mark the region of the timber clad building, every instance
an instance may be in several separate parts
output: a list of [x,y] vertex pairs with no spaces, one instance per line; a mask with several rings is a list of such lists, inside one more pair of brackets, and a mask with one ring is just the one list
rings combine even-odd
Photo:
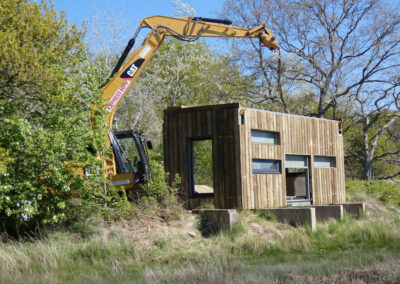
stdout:
[[241,108],[238,103],[220,105],[193,107],[170,107],[164,111],[164,154],[165,170],[170,173],[171,180],[177,173],[181,179],[179,195],[187,209],[193,209],[210,202],[217,208],[262,209],[260,208],[283,207],[289,205],[317,205],[341,203],[345,202],[343,138],[341,132],[341,125],[339,121],[306,117],[246,108]]

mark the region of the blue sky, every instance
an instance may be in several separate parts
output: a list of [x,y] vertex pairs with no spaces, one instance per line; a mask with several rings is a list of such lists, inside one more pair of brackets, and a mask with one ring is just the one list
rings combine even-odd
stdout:
[[[115,11],[121,12],[123,17],[131,21],[135,28],[141,18],[156,15],[175,16],[175,7],[170,0],[150,0],[146,1],[130,0],[53,0],[56,10],[64,10],[71,23],[75,23],[79,25],[82,21],[90,19],[93,12],[98,11],[102,12],[110,8]],[[184,0],[183,3],[188,4],[195,9],[197,16],[208,17],[216,17],[217,10],[221,9],[224,1],[222,0],[201,0],[203,1]]]
[[[90,22],[93,15],[105,15],[109,10],[108,16],[114,16],[119,15],[121,24],[126,24],[130,27],[121,31],[120,42],[108,41],[107,45],[112,45],[114,50],[117,52],[122,49],[133,34],[137,28],[139,23],[142,18],[157,15],[172,16],[176,16],[176,8],[171,0],[150,0],[146,1],[136,0],[52,0],[56,10],[65,12],[70,24],[74,23],[80,26],[83,21]],[[196,11],[196,16],[214,18],[218,18],[217,13],[223,7],[224,0],[181,0],[182,3],[187,4]],[[207,39],[206,42],[212,46],[225,51],[226,42],[220,39]],[[89,42],[89,48],[94,49],[93,43]],[[149,31],[145,31],[140,33],[144,37]],[[88,33],[92,32],[89,27]],[[39,3],[40,0],[33,0]],[[125,34],[127,30],[129,34]]]

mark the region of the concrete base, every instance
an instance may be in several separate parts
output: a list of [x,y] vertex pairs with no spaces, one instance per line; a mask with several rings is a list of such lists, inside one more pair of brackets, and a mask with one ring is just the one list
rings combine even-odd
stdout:
[[364,214],[365,210],[365,203],[363,202],[357,202],[353,203],[344,203],[340,205],[342,205],[344,210],[355,218],[359,218],[361,214]]
[[343,217],[343,206],[341,205],[316,205],[314,206],[310,206],[310,208],[315,208],[316,214],[316,218],[322,220],[335,219],[339,219],[340,221]]
[[238,219],[238,214],[236,210],[234,209],[203,209],[199,210],[194,210],[191,212],[200,214],[203,218],[205,218],[209,226],[213,228],[215,230],[231,230],[233,226],[237,223]]
[[316,231],[316,209],[309,207],[299,207],[293,208],[290,207],[286,208],[282,208],[266,209],[256,210],[262,214],[270,215],[271,214],[275,215],[278,220],[279,221],[290,224],[294,226],[305,224],[309,224],[312,231]]

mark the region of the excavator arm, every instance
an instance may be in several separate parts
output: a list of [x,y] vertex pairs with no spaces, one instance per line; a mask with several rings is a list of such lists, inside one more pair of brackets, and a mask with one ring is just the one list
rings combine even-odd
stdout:
[[[106,129],[111,129],[112,124],[115,112],[123,98],[131,87],[159,47],[166,36],[171,36],[186,41],[194,41],[201,37],[240,38],[259,38],[261,46],[265,46],[272,50],[279,49],[278,42],[264,23],[254,28],[250,29],[232,25],[231,21],[194,17],[176,17],[154,16],[142,19],[139,27],[134,36],[129,42],[111,75],[111,79],[104,88],[102,97],[106,103]],[[117,171],[115,152],[115,143],[116,139],[110,130],[107,130],[108,143],[112,145],[114,149],[114,157],[110,161],[106,162],[106,174],[116,175]],[[131,49],[139,32],[142,28],[148,28],[151,30],[142,44],[130,57],[128,60],[125,60]]]
[[[142,19],[139,29],[150,27],[151,31],[143,43],[119,70],[114,69],[115,73],[104,89],[102,98],[109,102],[106,108],[107,112],[106,123],[108,127],[111,127],[115,111],[124,96],[138,77],[155,52],[159,47],[166,36],[172,36],[183,40],[192,41],[198,38],[203,37],[240,38],[259,38],[261,46],[265,46],[273,50],[280,48],[277,41],[264,23],[255,28],[251,29],[229,25],[231,21],[186,17],[176,18],[161,16],[155,16]],[[138,33],[137,30],[135,37]]]

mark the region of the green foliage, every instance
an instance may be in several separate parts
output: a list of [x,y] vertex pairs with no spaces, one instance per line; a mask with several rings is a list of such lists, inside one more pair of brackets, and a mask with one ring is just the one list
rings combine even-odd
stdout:
[[180,179],[177,175],[172,181],[171,187],[168,185],[167,181],[169,178],[168,174],[164,172],[164,167],[161,153],[154,150],[149,150],[150,163],[151,173],[151,178],[149,183],[144,186],[143,195],[149,198],[153,198],[162,204],[168,201],[169,197],[173,196],[177,194],[177,188],[180,183]]
[[154,242],[154,243],[157,247],[161,249],[165,249],[166,248],[168,244],[168,240],[165,238],[161,237],[157,239]]
[[201,209],[215,209],[215,205],[212,203],[204,202],[206,203],[201,203],[200,208]]
[[276,222],[278,222],[277,216],[270,211],[262,211],[259,213],[260,217],[264,218],[269,221]]
[[[372,150],[371,142],[375,137],[383,126],[391,119],[382,115],[382,117],[377,119],[368,130],[365,130],[365,120],[358,120],[355,118],[349,118],[345,120],[343,128],[348,128],[344,136],[344,144],[346,156],[345,162],[346,176],[352,179],[364,179],[364,160],[368,152]],[[396,163],[398,159],[398,154],[383,156],[381,160],[376,159],[377,156],[381,156],[387,153],[396,153],[400,147],[399,141],[395,135],[388,135],[391,133],[385,130],[379,137],[376,147],[372,154],[372,177],[375,178],[390,176],[398,172],[400,168]],[[363,139],[366,134],[368,135],[368,147],[366,150],[365,148]],[[369,121],[375,121],[376,115],[368,116]]]
[[[45,104],[41,105],[43,112],[40,120],[12,119],[4,118],[0,120],[0,146],[7,150],[11,159],[4,171],[0,176],[0,212],[4,222],[18,226],[24,223],[54,223],[64,219],[72,209],[68,201],[72,198],[80,198],[83,206],[91,206],[111,200],[104,188],[105,183],[102,172],[102,161],[96,157],[101,151],[105,151],[103,137],[100,127],[89,123],[90,100],[86,104],[86,113],[82,109],[82,99],[83,89],[78,96],[71,96],[70,104]],[[97,173],[84,178],[81,171],[84,166],[90,173]],[[97,154],[88,151],[88,146],[98,150]],[[83,83],[77,80],[77,84]]]
[[81,38],[84,32],[77,30],[76,25],[69,25],[63,14],[58,15],[52,5],[48,6],[45,1],[39,4],[24,0],[3,0],[0,5],[0,102],[2,106],[0,112],[11,113],[15,112],[27,117],[29,111],[36,113],[29,108],[41,101],[58,100],[68,99],[61,94],[56,98],[50,97],[46,91],[63,84],[65,79],[65,70],[82,61],[83,45]]
[[211,138],[206,140],[197,140],[193,141],[193,165],[194,179],[194,183],[198,185],[206,185],[213,188],[213,175],[212,142]]
[[125,97],[116,113],[116,118],[114,124],[116,128],[133,128],[141,131],[155,142],[155,144],[161,143],[161,130],[163,110],[168,106],[179,105],[191,106],[235,102],[239,99],[243,89],[251,84],[251,78],[242,74],[237,66],[229,62],[228,58],[217,54],[203,41],[198,41],[191,43],[184,42],[169,38],[164,41],[151,60],[146,68],[132,87],[131,91]]
[[70,232],[77,234],[84,239],[89,239],[96,235],[100,235],[104,230],[104,225],[103,216],[95,209],[91,212],[83,212],[87,214],[78,215],[74,213],[73,217],[70,213],[68,220],[68,225],[67,227]]
[[[167,221],[179,219],[183,209],[178,200],[177,194],[180,183],[180,179],[178,175],[171,181],[171,185],[169,185],[169,175],[165,173],[162,158],[162,154],[156,150],[149,150],[151,176],[150,180],[147,184],[143,185],[141,189],[127,192],[128,198],[131,202],[130,205],[130,209],[126,212],[128,216],[134,216],[141,218],[142,214],[148,214]],[[122,212],[123,214],[118,214],[121,216],[126,213]]]
[[7,151],[3,148],[0,147],[0,174],[4,173],[6,169],[6,167],[12,160],[13,159],[9,158]]
[[400,185],[395,183],[389,182],[382,180],[371,180],[367,181],[357,180],[353,180],[346,182],[346,194],[348,194],[351,199],[377,199],[382,202],[391,204],[400,205]]
[[246,234],[248,232],[247,228],[244,223],[240,218],[233,226],[230,230],[225,233],[233,240],[234,240],[241,236]]
[[[102,129],[103,125],[102,112],[92,106],[102,106],[99,89],[100,82],[97,69],[85,65],[85,59],[81,32],[68,24],[63,15],[58,16],[53,7],[21,0],[7,0],[1,2],[0,13],[0,157],[4,158],[0,164],[0,230],[18,235],[23,230],[42,224],[54,224],[74,216],[79,208],[94,209],[107,205],[122,206],[124,202],[104,178],[102,167],[102,159],[107,153]],[[87,177],[83,177],[83,167],[91,174]]]

